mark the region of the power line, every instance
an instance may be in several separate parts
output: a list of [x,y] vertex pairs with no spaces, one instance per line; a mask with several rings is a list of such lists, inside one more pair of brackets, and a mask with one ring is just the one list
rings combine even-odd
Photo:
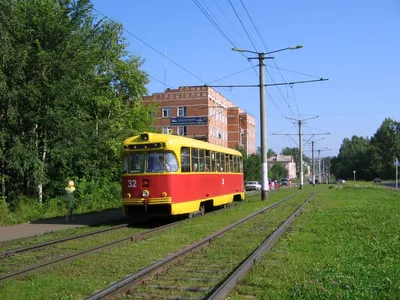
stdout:
[[251,43],[253,46],[255,51],[257,52],[256,46],[255,45],[252,39],[244,25],[241,19],[233,5],[231,1],[232,0],[228,0],[234,12],[242,26],[242,27],[244,30]]
[[[248,11],[242,0],[240,0],[241,3],[249,19],[257,33],[259,37],[267,51],[268,51],[268,48],[265,42],[253,20]],[[289,108],[289,109],[294,117],[294,112],[293,112],[291,107],[289,103],[288,103],[286,99],[283,95],[279,87],[277,87],[277,89],[281,95],[283,97],[282,98]],[[273,62],[281,77],[284,82],[286,81],[283,76],[278,67],[277,63],[274,60]],[[273,82],[275,83],[274,79],[271,74],[266,67],[265,67],[268,74]],[[294,98],[295,105],[299,114],[300,114],[296,99]]]
[[[123,31],[124,31],[142,43],[171,62],[194,77],[203,82],[206,83],[206,81],[202,79],[178,63],[171,59],[161,52],[150,45],[146,42],[135,35],[123,27]],[[95,8],[92,9],[107,19],[113,22],[115,22],[107,16],[105,15]]]

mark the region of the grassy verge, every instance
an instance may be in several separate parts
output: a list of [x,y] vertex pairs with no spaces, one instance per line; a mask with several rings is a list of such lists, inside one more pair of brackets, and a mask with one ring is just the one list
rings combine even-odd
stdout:
[[269,201],[260,201],[259,194],[248,198],[248,202],[237,206],[218,214],[211,214],[198,218],[187,220],[171,230],[155,236],[138,243],[126,245],[108,250],[77,260],[70,264],[59,266],[45,272],[31,275],[24,280],[10,280],[5,282],[0,290],[0,298],[7,299],[11,297],[15,299],[38,299],[83,298],[96,290],[103,288],[111,283],[119,280],[128,274],[140,269],[195,241],[244,217],[276,201],[294,193],[294,190],[288,189],[272,193]]
[[[288,200],[273,210],[263,213],[231,230],[221,237],[214,241],[207,247],[198,252],[191,254],[189,258],[185,258],[177,267],[171,267],[167,271],[148,280],[146,285],[136,287],[133,293],[158,295],[180,297],[194,297],[197,299],[201,299],[206,296],[205,292],[194,292],[173,290],[157,290],[150,287],[153,286],[162,286],[207,287],[210,289],[220,282],[246,258],[290,215],[310,196],[302,193],[301,195]],[[138,297],[128,295],[123,299],[138,299]],[[211,270],[216,272],[203,273]],[[193,280],[200,277],[201,281]],[[205,276],[208,281],[203,281]],[[200,271],[199,273],[193,272],[196,270]]]
[[[244,299],[250,296],[256,299],[400,299],[400,275],[399,262],[400,236],[398,232],[400,225],[400,193],[371,184],[355,182],[342,187],[319,185],[314,188],[319,192],[308,208],[296,221],[291,232],[285,235],[272,252],[268,254],[262,262],[254,268],[244,282],[237,287],[229,299]],[[311,190],[312,186],[304,189]]]

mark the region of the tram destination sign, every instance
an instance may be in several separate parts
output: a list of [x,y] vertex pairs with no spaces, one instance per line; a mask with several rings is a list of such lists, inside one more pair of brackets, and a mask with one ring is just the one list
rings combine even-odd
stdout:
[[175,118],[171,118],[171,125],[178,126],[199,125],[204,125],[208,124],[208,118],[206,117],[177,117]]

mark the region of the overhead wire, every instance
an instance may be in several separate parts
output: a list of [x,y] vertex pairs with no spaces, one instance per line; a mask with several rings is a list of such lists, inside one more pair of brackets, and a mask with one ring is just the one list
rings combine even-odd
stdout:
[[[247,9],[242,0],[240,0],[241,3],[246,13],[256,32],[263,44],[265,48],[269,51],[267,46],[257,27],[254,22],[250,14]],[[286,100],[286,99],[283,95],[279,87],[277,85],[276,87],[280,94],[283,100],[285,101],[289,108],[293,116],[295,116],[290,105]],[[286,81],[283,76],[278,67],[278,66],[274,59],[273,62],[278,70],[281,77],[284,82],[286,82]],[[268,68],[265,67],[265,69],[273,82],[275,85],[275,81],[272,76],[268,69]],[[297,108],[298,113],[299,111],[298,106],[296,101],[295,100],[295,104]]]
[[[129,31],[123,27],[123,31],[124,31],[142,43],[154,51],[180,68],[186,72],[204,83],[206,83],[206,81],[196,75],[187,69],[164,54],[155,48]],[[100,11],[93,7],[94,12],[95,11],[107,19],[111,21],[113,21],[113,20],[109,18],[109,17],[102,13]]]

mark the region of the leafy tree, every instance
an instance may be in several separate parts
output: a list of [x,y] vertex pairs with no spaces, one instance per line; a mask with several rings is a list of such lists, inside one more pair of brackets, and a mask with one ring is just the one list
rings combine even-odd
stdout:
[[277,180],[281,178],[287,177],[288,173],[288,172],[283,165],[279,163],[275,163],[271,169],[270,168],[269,177],[271,179],[275,179]]
[[260,154],[256,153],[258,154],[253,154],[248,157],[244,168],[244,176],[246,181],[261,181],[261,158]]
[[370,143],[372,148],[371,150],[372,154],[371,165],[374,175],[374,176],[378,176],[386,179],[390,179],[394,177],[394,169],[393,164],[396,158],[400,158],[400,122],[395,121],[390,118],[386,118],[375,134],[371,139]]
[[269,148],[267,153],[267,157],[269,158],[277,155],[272,148]]
[[[300,149],[298,148],[293,148],[285,147],[287,148],[283,148],[281,152],[282,152],[283,155],[289,155],[293,156],[294,160],[296,164],[296,173],[298,178],[300,174]],[[305,156],[303,152],[303,162],[305,162],[311,165],[311,163],[310,159],[306,156]],[[303,171],[304,173],[308,173],[308,168],[303,166]]]
[[341,178],[348,179],[353,179],[353,170],[356,170],[357,174],[357,178],[361,180],[370,180],[376,175],[372,172],[370,167],[371,163],[371,154],[370,139],[356,136],[353,136],[351,140],[347,138],[344,139],[340,149],[338,157],[332,159],[332,173]]
[[68,177],[117,179],[119,172],[119,151],[122,139],[146,129],[152,121],[151,107],[143,106],[139,101],[147,92],[145,86],[148,82],[147,74],[139,69],[144,64],[140,58],[129,54],[120,24],[103,20],[97,21],[92,12],[92,6],[89,0],[65,0],[61,1],[45,0],[14,0],[0,2],[0,56],[1,60],[0,73],[1,155],[3,196],[7,184],[9,197],[14,198],[20,195],[38,195],[41,201],[45,187],[48,197],[60,190]]

